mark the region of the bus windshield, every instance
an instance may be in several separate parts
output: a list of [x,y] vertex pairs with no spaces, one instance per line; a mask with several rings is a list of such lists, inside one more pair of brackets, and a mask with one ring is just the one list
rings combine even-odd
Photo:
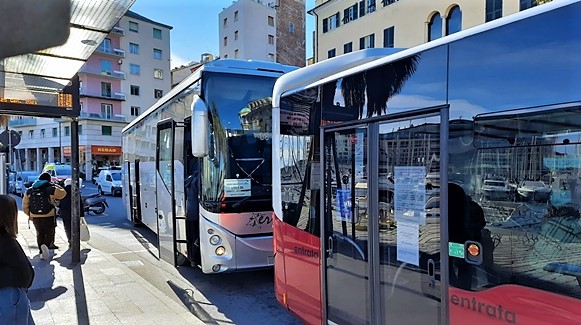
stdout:
[[209,109],[211,127],[209,156],[203,159],[202,178],[203,198],[207,209],[216,212],[232,209],[236,211],[252,211],[270,209],[271,201],[271,114],[272,106],[271,95],[276,78],[259,76],[210,73],[205,78],[204,97]]

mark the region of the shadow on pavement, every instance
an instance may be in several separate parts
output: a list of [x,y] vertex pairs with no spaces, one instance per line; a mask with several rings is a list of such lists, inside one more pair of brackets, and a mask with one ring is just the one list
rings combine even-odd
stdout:
[[184,289],[178,286],[177,284],[170,280],[168,280],[167,283],[169,287],[173,290],[176,295],[189,311],[195,316],[199,319],[206,324],[218,324],[200,305],[193,296],[193,289]]

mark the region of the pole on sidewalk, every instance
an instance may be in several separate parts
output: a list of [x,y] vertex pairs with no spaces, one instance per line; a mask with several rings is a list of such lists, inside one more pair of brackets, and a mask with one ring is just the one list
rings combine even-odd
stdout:
[[6,158],[4,153],[0,153],[0,180],[0,194],[7,194],[7,188],[6,179],[7,175],[6,170]]
[[[71,121],[71,164],[72,168],[71,205],[71,238],[72,260],[73,263],[78,263],[81,261],[80,256],[80,217],[83,211],[79,211],[80,201],[80,185],[79,180],[80,176],[79,165],[79,144],[78,125],[79,117],[73,117]],[[71,90],[74,108],[76,111],[80,111],[80,102],[79,89],[80,83],[78,73],[71,81]]]
[[79,178],[80,174],[79,169],[79,149],[78,126],[78,118],[73,118],[71,122],[71,163],[72,167],[71,206],[71,228],[72,262],[76,263],[80,262],[80,219],[81,211],[79,211],[80,199],[80,189]]

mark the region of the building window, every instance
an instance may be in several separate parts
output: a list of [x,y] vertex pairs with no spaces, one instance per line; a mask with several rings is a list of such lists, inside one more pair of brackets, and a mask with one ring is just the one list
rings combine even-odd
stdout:
[[274,62],[275,60],[275,55],[272,53],[268,53],[268,55],[269,61]]
[[323,20],[323,31],[324,33],[331,30],[336,29],[338,26],[339,28],[340,20],[340,15],[338,11],[337,13]]
[[348,53],[352,52],[353,49],[352,42],[350,42],[345,44],[344,45],[344,53]]
[[364,37],[360,38],[360,49],[374,48],[374,41],[375,35],[373,34],[371,34]]
[[45,138],[45,129],[41,129],[40,132],[40,136],[41,138]]
[[33,139],[34,135],[34,130],[29,130],[29,139]]
[[227,46],[228,42],[228,41],[227,37],[224,37],[223,40],[223,45],[226,46]]
[[99,50],[102,52],[111,53],[112,51],[112,44],[111,39],[107,38],[105,38],[102,42],[99,47]]
[[370,13],[375,11],[376,9],[376,0],[367,0],[367,12]]
[[446,19],[446,35],[449,35],[457,32],[461,30],[462,20],[462,13],[459,6],[454,6],[449,12]]
[[533,7],[537,5],[537,1],[539,0],[520,0],[520,11],[522,11]]
[[272,44],[270,45],[274,44],[274,36],[272,35],[268,35],[268,44]]
[[138,32],[138,23],[136,22],[129,21],[129,30],[133,32]]
[[157,79],[163,79],[163,70],[159,69],[154,69],[154,78]]
[[58,136],[58,132],[57,128],[52,128],[52,137],[56,137]]
[[238,31],[235,31],[234,34],[234,39],[237,40],[238,40]]
[[66,136],[70,136],[70,128],[69,126],[65,126],[64,129],[64,135]]
[[158,59],[161,60],[162,58],[162,50],[158,49],[155,49],[154,47],[153,52],[153,57],[154,59]]
[[274,26],[274,17],[272,16],[268,16],[268,25],[270,26]]
[[134,116],[138,116],[140,113],[140,107],[135,106],[131,106],[131,115]]
[[112,73],[112,62],[108,60],[101,59],[100,61],[101,73],[108,75],[111,75]]
[[237,49],[235,49],[234,53],[234,57],[237,58],[239,57],[239,50]]
[[101,96],[104,97],[109,97],[109,99],[112,95],[111,87],[111,83],[101,82]]
[[154,98],[158,99],[162,97],[163,97],[163,90],[159,89],[154,89]]
[[223,26],[224,28],[227,27],[227,18],[224,18],[223,21]]
[[497,19],[501,17],[502,17],[502,9],[503,1],[501,0],[486,0],[486,18],[485,16],[486,22],[488,22]]
[[153,38],[162,40],[162,31],[160,29],[154,28],[153,29]]
[[140,66],[136,64],[130,64],[130,73],[136,75],[140,75]]
[[439,13],[437,13],[433,15],[428,24],[428,41],[431,41],[440,38],[442,35],[442,21],[441,17]]
[[386,48],[393,48],[394,46],[394,26],[384,29],[383,34],[383,47]]
[[289,23],[289,33],[293,34],[294,32],[294,23],[290,22],[292,23]]
[[139,96],[140,94],[140,87],[136,85],[130,85],[130,94],[132,95]]
[[356,20],[358,17],[358,5],[357,3],[352,6],[344,10],[343,24],[344,23],[345,24],[353,20]]
[[130,53],[133,54],[139,54],[139,44],[132,43],[128,44],[130,45]]
[[112,135],[112,127],[110,126],[101,126],[101,129],[102,135],[110,135],[108,136]]
[[107,104],[103,103],[101,105],[101,117],[107,119],[111,119],[112,117],[112,111],[113,109],[111,104]]
[[330,50],[328,50],[328,58],[332,58],[336,56],[336,49],[334,48]]
[[82,125],[78,125],[78,133],[80,136],[83,132],[83,130]]
[[400,0],[382,0],[382,3],[383,7],[387,6],[396,2]]
[[234,16],[234,21],[237,21],[238,20],[238,16],[239,12],[237,11],[235,11]]

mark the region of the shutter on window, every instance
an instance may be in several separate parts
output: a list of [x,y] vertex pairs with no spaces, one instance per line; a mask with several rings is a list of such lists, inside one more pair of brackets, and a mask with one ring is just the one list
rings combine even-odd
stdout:
[[358,5],[357,3],[353,5],[353,20],[357,19],[358,17]]
[[328,30],[328,19],[324,18],[326,19],[323,19],[323,33],[326,33]]
[[364,0],[359,2],[359,16],[362,17],[365,15],[365,1],[367,0]]
[[360,38],[360,50],[365,48],[365,37],[361,37],[363,38]]
[[336,23],[338,28],[340,25],[340,14],[338,11],[335,15]]
[[370,36],[370,46],[368,47],[372,48],[376,47],[374,45],[374,39],[375,37],[374,36],[376,35],[372,34]]

